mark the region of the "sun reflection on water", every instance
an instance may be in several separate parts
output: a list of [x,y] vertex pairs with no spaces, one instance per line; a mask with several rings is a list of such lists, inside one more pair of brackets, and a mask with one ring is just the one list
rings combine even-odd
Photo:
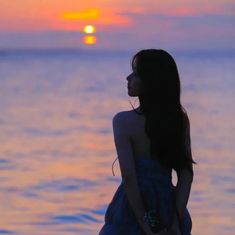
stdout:
[[85,36],[84,36],[83,40],[85,44],[90,45],[96,44],[97,40],[95,36],[91,35],[87,35]]

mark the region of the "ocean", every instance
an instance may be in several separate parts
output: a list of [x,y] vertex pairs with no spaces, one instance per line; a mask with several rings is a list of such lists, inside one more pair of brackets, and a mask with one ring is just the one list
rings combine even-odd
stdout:
[[[121,181],[118,161],[114,166],[115,177],[112,173],[112,164],[116,157],[112,133],[112,118],[119,111],[132,109],[131,105],[138,107],[138,100],[128,97],[126,77],[131,71],[130,60],[134,52],[86,51],[62,49],[64,50],[12,50],[0,51],[0,130],[0,215],[0,234],[33,235],[97,235],[104,222],[104,213]],[[192,235],[235,235],[235,164],[234,151],[235,129],[235,52],[226,53],[218,52],[187,52],[173,51],[172,54],[178,66],[181,79],[182,94],[181,100],[188,113],[191,124],[191,136],[193,156],[198,165],[194,165],[194,178],[188,206],[193,222]],[[174,172],[172,181],[176,182],[176,177]]]

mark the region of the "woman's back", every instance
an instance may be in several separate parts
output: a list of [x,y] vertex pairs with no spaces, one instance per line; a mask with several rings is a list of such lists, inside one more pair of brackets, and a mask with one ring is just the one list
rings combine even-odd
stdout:
[[138,109],[134,110],[133,110],[121,112],[117,115],[122,115],[125,120],[125,129],[127,134],[129,135],[132,146],[133,154],[135,156],[140,156],[144,158],[150,158],[150,142],[148,136],[146,135],[145,128],[145,117],[144,115],[139,113]]

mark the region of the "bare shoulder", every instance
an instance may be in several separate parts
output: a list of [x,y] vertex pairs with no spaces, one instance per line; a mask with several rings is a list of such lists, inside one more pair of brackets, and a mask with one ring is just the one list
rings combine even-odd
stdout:
[[136,114],[134,110],[130,110],[128,111],[124,111],[118,112],[118,113],[114,115],[113,120],[113,125],[116,126],[116,125],[125,127],[129,127],[132,122],[136,117],[137,114]]

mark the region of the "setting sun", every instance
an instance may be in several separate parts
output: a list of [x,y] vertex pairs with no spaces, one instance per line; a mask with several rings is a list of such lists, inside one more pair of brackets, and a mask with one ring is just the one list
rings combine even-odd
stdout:
[[96,37],[91,35],[86,35],[83,39],[84,43],[90,45],[96,44]]
[[85,32],[83,33],[90,34],[95,33],[96,30],[94,26],[92,25],[86,25],[83,30]]

